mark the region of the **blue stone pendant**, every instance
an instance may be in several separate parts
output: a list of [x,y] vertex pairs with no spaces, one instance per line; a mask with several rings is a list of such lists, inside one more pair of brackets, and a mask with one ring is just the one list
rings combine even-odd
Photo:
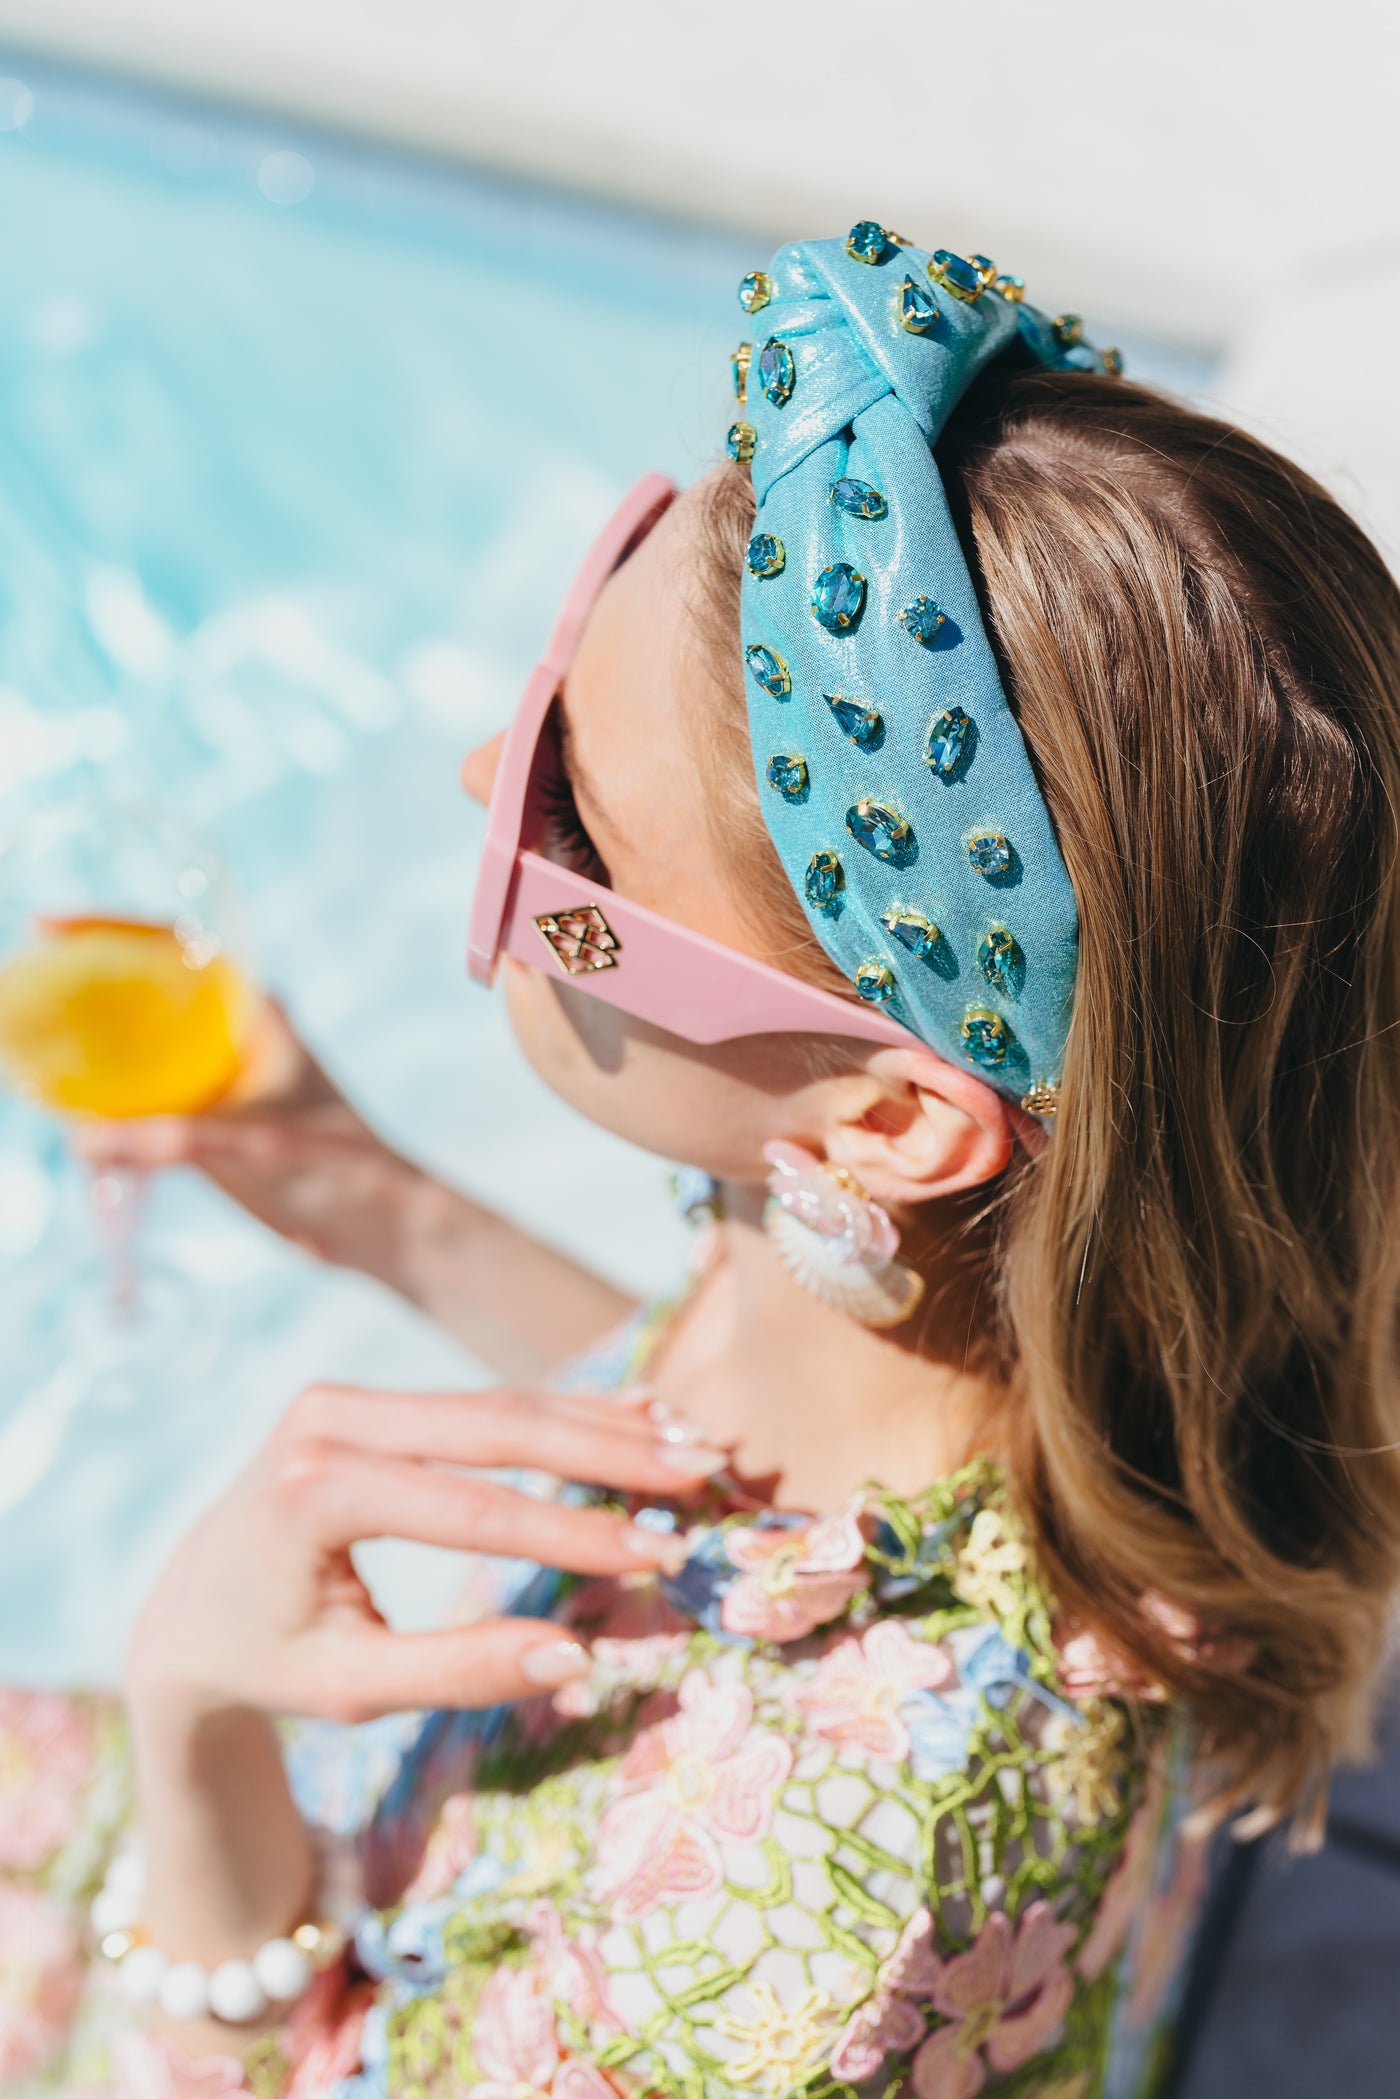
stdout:
[[764,346],[759,356],[758,365],[759,380],[766,398],[775,407],[783,407],[791,397],[795,382],[795,366],[793,356],[787,344],[776,338],[771,338]]
[[879,520],[887,515],[887,503],[883,493],[867,483],[851,477],[841,477],[832,484],[828,499],[847,514],[865,520]]
[[899,293],[898,314],[901,327],[911,334],[925,336],[934,332],[940,319],[940,310],[931,294],[911,277],[906,277]]
[[846,827],[853,837],[881,859],[897,861],[905,855],[913,840],[912,828],[893,806],[868,797],[861,799],[847,812]]
[[755,644],[746,648],[745,659],[747,667],[757,683],[773,698],[785,698],[791,693],[791,680],[788,667],[784,659],[774,651],[764,645]]
[[1011,1032],[1002,1018],[990,1009],[973,1007],[966,1010],[961,1028],[964,1050],[969,1061],[984,1068],[996,1068],[1004,1062],[1012,1041]]
[[818,622],[832,634],[844,634],[856,626],[863,609],[866,592],[866,579],[848,563],[836,562],[824,569],[814,582],[811,610]]
[[752,353],[752,343],[741,341],[731,355],[731,369],[734,391],[737,402],[742,406],[746,404],[746,393],[747,379]]
[[823,848],[814,853],[807,867],[804,882],[805,895],[809,904],[818,909],[829,910],[836,904],[845,881],[844,872],[837,854],[830,849]]
[[890,250],[890,242],[885,228],[875,221],[860,221],[851,228],[846,244],[846,253],[854,260],[873,265],[882,264]]
[[1005,873],[1010,868],[1012,855],[1009,841],[1001,834],[993,832],[971,834],[966,842],[969,861],[974,870],[990,879]]
[[924,754],[926,762],[935,773],[943,777],[949,777],[960,763],[972,725],[971,719],[960,707],[952,706],[933,719],[928,730]]
[[989,926],[979,943],[977,951],[978,966],[984,978],[993,989],[1011,998],[1018,996],[1023,958],[1014,937],[1004,925]]
[[781,573],[785,565],[785,550],[782,541],[773,535],[760,532],[752,538],[747,549],[746,560],[749,570],[756,578],[769,579]]
[[883,725],[879,711],[860,701],[836,694],[824,693],[824,697],[838,725],[847,737],[858,746],[868,745],[879,733]]
[[767,782],[788,801],[799,801],[805,798],[809,783],[807,763],[801,756],[793,754],[775,754],[769,759],[766,769]]
[[946,616],[936,602],[926,596],[920,596],[904,607],[897,617],[911,637],[926,646],[932,643],[945,623]]
[[927,267],[929,275],[954,297],[966,303],[975,303],[985,288],[982,272],[972,262],[949,251],[941,249],[935,252]]
[[870,958],[860,963],[855,972],[853,982],[858,995],[867,1002],[874,1004],[886,1004],[893,998],[896,988],[895,978],[888,965],[877,958]]
[[747,463],[752,460],[756,447],[756,432],[752,425],[742,420],[731,425],[726,436],[726,449],[730,458],[739,463]]
[[769,304],[774,294],[774,281],[768,273],[760,270],[747,273],[741,281],[738,291],[738,300],[745,313],[752,314]]
[[941,937],[940,929],[923,913],[895,902],[882,915],[882,922],[893,938],[897,940],[917,959],[923,960],[932,953]]

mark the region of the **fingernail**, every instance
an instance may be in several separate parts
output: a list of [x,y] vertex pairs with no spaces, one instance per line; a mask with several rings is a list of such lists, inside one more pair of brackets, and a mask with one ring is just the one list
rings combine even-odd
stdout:
[[541,1643],[528,1649],[522,1658],[522,1671],[530,1682],[543,1686],[557,1686],[580,1677],[587,1672],[590,1660],[588,1650],[575,1640],[562,1640]]
[[672,1413],[658,1402],[653,1402],[647,1411],[660,1440],[669,1444],[691,1443],[704,1445],[710,1432],[702,1425],[685,1416]]
[[623,1542],[626,1549],[667,1574],[678,1574],[688,1558],[688,1548],[684,1538],[674,1534],[662,1534],[631,1525],[623,1534]]
[[656,1453],[661,1464],[678,1472],[696,1476],[707,1475],[720,1471],[729,1462],[726,1454],[706,1444],[689,1441],[660,1446]]

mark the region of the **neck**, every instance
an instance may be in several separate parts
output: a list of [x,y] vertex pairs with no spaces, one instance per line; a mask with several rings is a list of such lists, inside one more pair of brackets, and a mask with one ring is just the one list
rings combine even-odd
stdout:
[[966,1362],[986,1260],[952,1252],[936,1218],[906,1237],[905,1249],[928,1275],[942,1250],[959,1279],[920,1307],[904,1328],[875,1332],[815,1300],[790,1274],[761,1228],[762,1191],[729,1186],[715,1256],[652,1369],[658,1396],[667,1406],[695,1421],[733,1454],[733,1472],[751,1492],[789,1509],[822,1510],[839,1505],[863,1480],[876,1479],[898,1494],[914,1494],[987,1446],[1002,1386]]

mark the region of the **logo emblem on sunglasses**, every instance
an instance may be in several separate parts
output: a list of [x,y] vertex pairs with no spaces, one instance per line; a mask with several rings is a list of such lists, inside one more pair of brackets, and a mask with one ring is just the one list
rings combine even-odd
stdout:
[[537,916],[534,920],[535,925],[565,971],[574,975],[616,967],[620,947],[600,909],[595,904]]

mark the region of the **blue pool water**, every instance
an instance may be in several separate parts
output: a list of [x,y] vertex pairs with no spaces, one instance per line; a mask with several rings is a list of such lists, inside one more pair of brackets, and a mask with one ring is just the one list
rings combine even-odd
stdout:
[[[238,882],[259,971],[348,1090],[398,1143],[641,1291],[673,1277],[686,1236],[668,1212],[661,1166],[569,1118],[514,1059],[496,1004],[466,982],[460,960],[480,822],[455,785],[459,754],[502,723],[575,559],[618,493],[648,465],[691,476],[713,456],[729,416],[727,355],[741,326],[733,286],[761,258],[745,243],[489,178],[51,70],[0,49],[0,831],[48,798],[84,785],[171,805],[210,838]],[[34,1302],[77,1268],[82,1196],[51,1121],[0,1097],[0,1328],[12,1341],[0,1373],[0,1679],[109,1680],[135,1603],[178,1530],[305,1380],[338,1375],[405,1384],[481,1378],[483,1371],[366,1282],[320,1273],[190,1179],[173,1175],[158,1191],[154,1251],[189,1277],[234,1336],[196,1389],[154,1390],[135,1412],[76,1421],[47,1474],[6,1498],[4,1425],[24,1396],[24,1345]],[[1190,385],[1201,372],[1141,347],[1131,368]],[[431,1567],[418,1561],[413,1609],[431,1609]]]

